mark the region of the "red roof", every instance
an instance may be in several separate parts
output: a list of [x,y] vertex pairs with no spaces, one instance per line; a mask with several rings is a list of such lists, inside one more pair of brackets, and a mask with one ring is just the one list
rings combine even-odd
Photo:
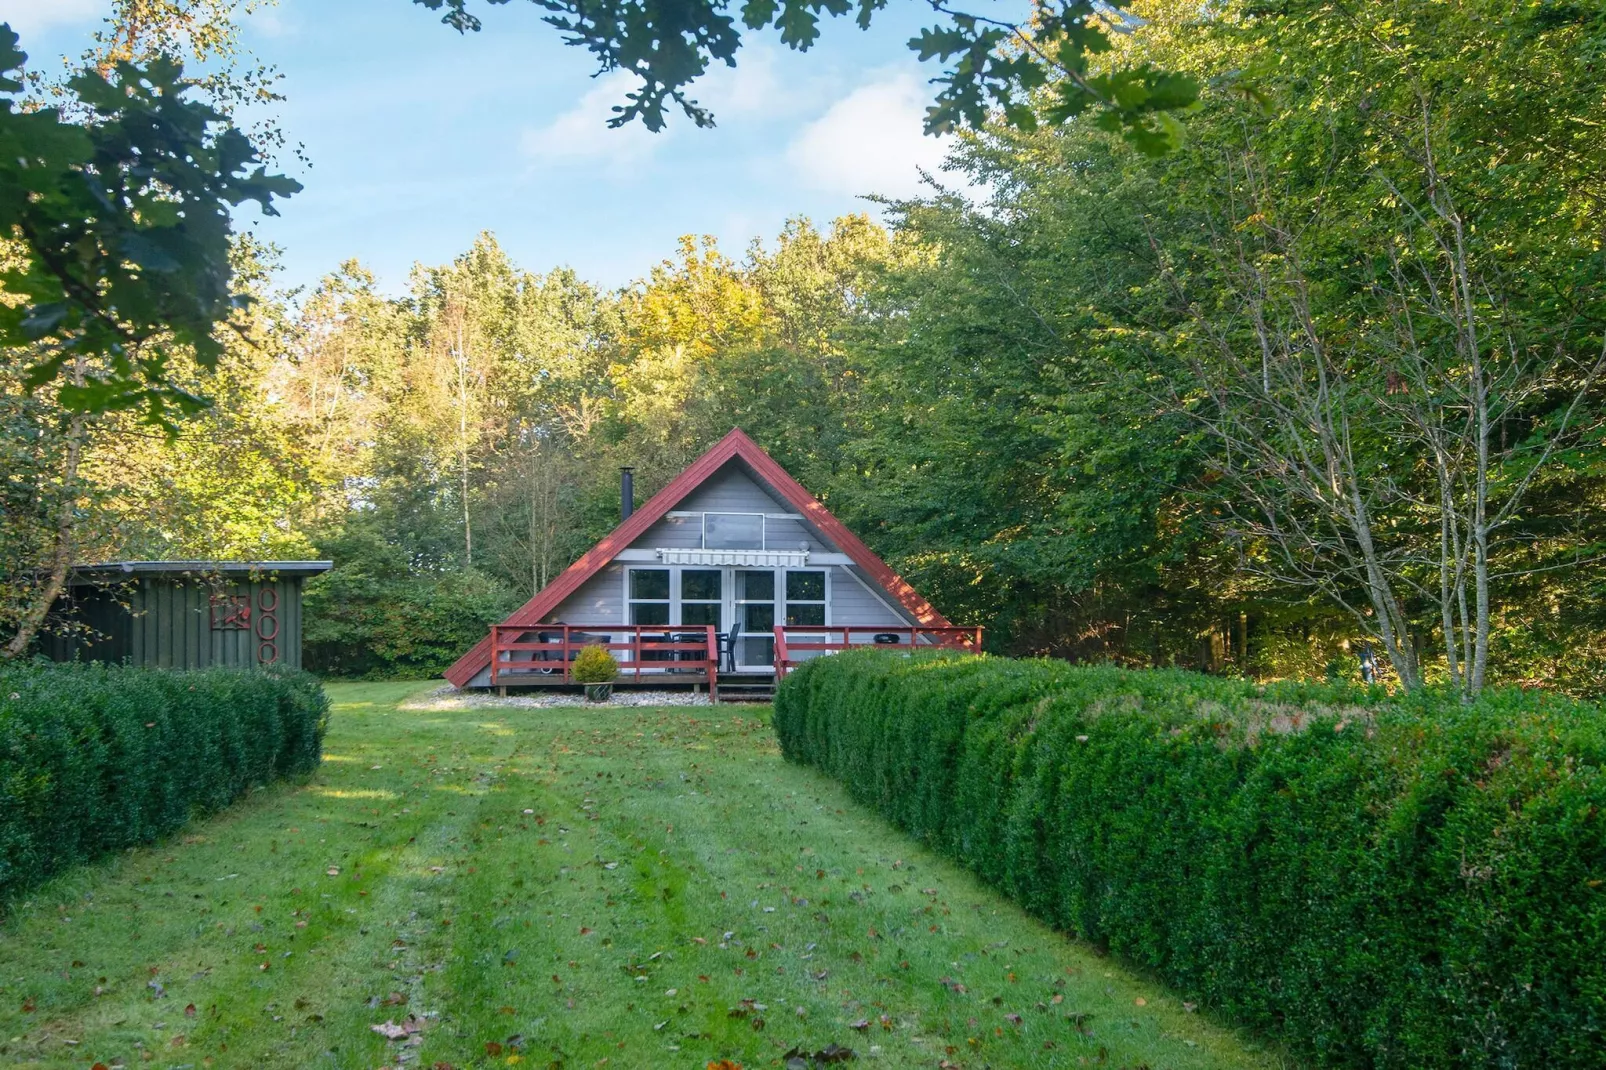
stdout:
[[[566,599],[698,487],[733,459],[740,459],[909,612],[919,624],[938,628],[952,625],[740,429],[734,429],[647,502],[503,622],[510,625],[538,625]],[[490,663],[489,635],[458,660],[443,675],[461,688]]]

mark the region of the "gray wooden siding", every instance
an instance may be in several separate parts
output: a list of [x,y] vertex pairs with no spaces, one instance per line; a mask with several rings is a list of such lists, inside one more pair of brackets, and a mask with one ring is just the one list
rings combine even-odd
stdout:
[[625,621],[623,563],[611,563],[588,580],[547,617],[547,621],[574,624],[621,624]]
[[711,511],[720,512],[779,513],[796,511],[789,505],[783,504],[762,487],[739,466],[732,462],[701,484],[676,506],[677,510],[700,512]]
[[[717,512],[784,514],[797,512],[792,506],[779,500],[737,465],[731,463],[683,499],[674,511],[696,513]],[[700,548],[702,535],[700,518],[668,516],[655,523],[631,548]],[[779,519],[771,515],[766,521],[766,545],[772,549],[797,549],[802,542],[813,552],[834,552],[836,548],[823,541],[811,527],[798,520]]]
[[632,544],[632,548],[700,548],[702,535],[700,517],[665,517],[657,522],[640,538]]
[[873,580],[865,579],[871,590],[867,591],[850,573],[850,567],[838,566],[832,578],[832,600],[830,621],[834,624],[849,626],[891,626],[913,623],[889,607],[898,605],[891,595],[882,593],[879,600],[871,591],[880,591]]
[[771,517],[766,520],[766,545],[768,549],[789,550],[797,549],[799,545],[805,543],[811,552],[837,552],[837,548],[821,539],[811,526],[797,520],[784,520]]

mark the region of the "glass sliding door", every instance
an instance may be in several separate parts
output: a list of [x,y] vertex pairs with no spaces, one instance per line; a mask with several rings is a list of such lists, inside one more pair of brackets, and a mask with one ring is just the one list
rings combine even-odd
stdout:
[[738,671],[766,671],[772,669],[774,661],[774,628],[776,621],[776,576],[774,570],[748,570],[738,569],[734,572],[735,660]]

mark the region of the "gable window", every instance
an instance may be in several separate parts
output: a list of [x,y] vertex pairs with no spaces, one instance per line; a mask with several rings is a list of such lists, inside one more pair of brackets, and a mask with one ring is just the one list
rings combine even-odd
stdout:
[[703,514],[703,549],[745,550],[764,550],[764,536],[765,518],[762,513],[716,513],[711,512]]
[[785,590],[785,623],[790,626],[823,626],[826,622],[826,573],[822,570],[790,570],[786,573]]
[[670,623],[670,571],[666,569],[630,569],[628,585],[629,623],[636,625],[663,625]]

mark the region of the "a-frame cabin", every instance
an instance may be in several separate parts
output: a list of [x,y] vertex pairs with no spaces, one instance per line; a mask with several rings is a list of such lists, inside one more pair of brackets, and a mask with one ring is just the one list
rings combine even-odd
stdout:
[[558,686],[570,684],[569,665],[584,645],[602,645],[620,662],[622,684],[724,687],[726,694],[764,694],[774,679],[799,661],[860,644],[980,647],[981,629],[954,627],[741,430],[734,429],[638,510],[633,510],[626,476],[621,524],[447,670],[446,678],[458,687]]

